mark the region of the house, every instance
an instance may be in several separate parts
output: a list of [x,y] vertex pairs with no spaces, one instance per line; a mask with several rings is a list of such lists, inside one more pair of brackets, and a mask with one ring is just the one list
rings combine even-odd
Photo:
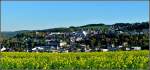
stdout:
[[118,48],[122,48],[124,46],[120,45],[119,44]]
[[75,42],[75,37],[70,37],[70,42]]
[[71,33],[74,35],[72,36],[79,37],[84,37],[88,34],[87,33],[86,31],[77,31],[79,32],[75,32]]
[[78,32],[74,32],[70,33],[70,41],[72,42],[79,41],[84,40],[82,39],[86,37],[88,33],[85,31],[76,31]]
[[80,41],[84,38],[81,37],[78,37],[77,36],[76,41]]
[[50,46],[50,48],[55,50],[59,49],[60,45],[60,42],[58,40],[54,39],[49,39],[51,40],[46,40],[47,44],[47,46]]
[[104,52],[109,51],[108,49],[102,49],[100,50]]
[[67,42],[63,41],[60,42],[60,47],[66,46],[67,44]]
[[135,46],[137,47],[131,47],[132,50],[141,50],[141,47]]
[[140,32],[139,34],[144,34],[144,32]]
[[42,46],[35,46],[37,47],[33,48],[32,49],[33,52],[44,51],[44,47]]
[[92,49],[88,49],[88,51],[86,48],[85,52],[89,52],[93,50]]
[[6,50],[7,49],[3,46],[0,50],[1,52]]
[[50,52],[51,50],[51,46],[34,46],[36,47],[32,48],[32,51],[35,52]]
[[48,35],[63,35],[65,33],[59,32],[53,32]]
[[86,31],[82,31],[82,32],[84,35],[85,37],[88,33]]
[[126,48],[126,51],[129,51],[130,49],[131,48]]
[[124,32],[119,30],[115,32],[117,32],[117,34],[123,34]]

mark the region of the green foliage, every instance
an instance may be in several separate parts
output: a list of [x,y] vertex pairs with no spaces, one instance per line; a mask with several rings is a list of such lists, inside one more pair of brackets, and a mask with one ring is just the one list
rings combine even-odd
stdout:
[[140,22],[142,23],[136,22],[138,23],[117,23],[112,26],[116,27],[114,28],[123,27],[123,28],[119,30],[130,31],[135,30],[139,31],[143,29],[149,29],[149,22]]
[[18,52],[4,52],[0,53],[1,54],[0,58],[0,68],[3,69],[44,69],[48,70],[53,69],[147,69],[148,67],[149,58],[148,57],[149,52],[144,50],[145,51],[126,51],[108,52],[99,52],[83,53],[79,52],[81,53],[36,53]]
[[88,27],[99,26],[105,26],[105,24],[87,24],[89,25],[80,26],[83,27]]

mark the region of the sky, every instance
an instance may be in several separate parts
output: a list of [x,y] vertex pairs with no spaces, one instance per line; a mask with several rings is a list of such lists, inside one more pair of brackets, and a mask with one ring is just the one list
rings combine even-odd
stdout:
[[1,6],[1,30],[4,31],[9,31],[28,30],[39,30],[53,28],[60,27],[79,26],[85,25],[88,24],[95,24],[100,23],[109,24],[120,23],[118,22],[129,23],[149,21],[149,5],[148,1],[2,1]]

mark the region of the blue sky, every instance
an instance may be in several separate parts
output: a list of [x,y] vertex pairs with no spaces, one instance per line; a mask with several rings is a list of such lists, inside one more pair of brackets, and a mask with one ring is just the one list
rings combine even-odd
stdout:
[[148,7],[149,7],[148,1],[68,1],[44,1],[3,1],[1,7],[1,19],[2,31],[10,31],[27,30],[46,29],[50,28],[61,27],[78,26],[88,24],[103,23],[108,24],[112,24],[120,22],[131,22],[129,23],[148,21],[149,19],[149,11]]

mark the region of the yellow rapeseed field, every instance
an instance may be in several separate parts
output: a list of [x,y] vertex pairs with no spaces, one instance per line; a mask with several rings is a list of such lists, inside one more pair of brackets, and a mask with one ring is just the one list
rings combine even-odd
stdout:
[[1,52],[0,55],[0,69],[44,69],[48,70],[53,69],[148,69],[149,66],[148,65],[149,59],[148,54],[149,56],[149,51],[143,50],[145,51],[124,51],[106,52],[86,52],[68,53],[37,53],[19,52]]

